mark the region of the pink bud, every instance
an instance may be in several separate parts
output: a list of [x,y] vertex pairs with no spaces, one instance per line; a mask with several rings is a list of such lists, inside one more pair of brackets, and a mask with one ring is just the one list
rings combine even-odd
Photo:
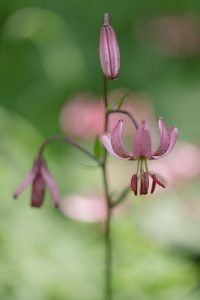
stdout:
[[39,156],[34,162],[33,166],[31,170],[22,182],[13,195],[14,198],[16,199],[30,183],[32,185],[31,204],[32,207],[40,207],[43,203],[44,198],[45,194],[45,189],[47,185],[51,193],[53,203],[55,207],[58,207],[60,198],[57,186],[54,180],[51,176],[47,168],[47,166],[42,156]]
[[31,207],[40,207],[43,203],[45,193],[45,189],[46,185],[44,180],[41,174],[39,173],[38,173],[33,181],[32,186]]
[[120,55],[118,43],[115,32],[114,31],[112,27],[109,23],[109,17],[108,13],[104,13],[104,23],[102,26],[100,34],[100,45],[99,50],[100,56],[100,60],[103,73],[108,80],[112,80],[118,77],[120,66]]

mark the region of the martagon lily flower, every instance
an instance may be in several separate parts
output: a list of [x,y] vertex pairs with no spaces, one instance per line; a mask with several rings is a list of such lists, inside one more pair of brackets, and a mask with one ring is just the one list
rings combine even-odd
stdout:
[[24,190],[29,184],[32,184],[31,202],[31,206],[33,207],[37,207],[39,208],[43,203],[45,192],[46,185],[47,185],[51,193],[53,203],[55,207],[58,207],[60,198],[59,192],[56,184],[54,180],[49,173],[46,163],[40,155],[34,162],[33,166],[31,170],[14,193],[13,196],[16,199]]
[[136,130],[134,145],[132,152],[128,153],[124,146],[122,141],[122,137],[123,121],[120,119],[112,131],[111,136],[109,133],[105,133],[101,138],[102,143],[109,153],[118,158],[125,160],[129,160],[138,161],[136,174],[133,175],[131,179],[131,188],[135,195],[139,194],[138,193],[138,180],[140,180],[140,185],[139,190],[140,195],[148,194],[149,187],[150,183],[149,179],[152,178],[151,192],[152,194],[155,190],[157,184],[165,189],[165,185],[159,175],[154,173],[150,172],[148,166],[148,160],[154,160],[159,159],[167,155],[171,152],[174,147],[177,140],[178,134],[178,129],[175,127],[167,128],[162,118],[159,118],[158,123],[160,134],[160,143],[156,151],[152,151],[152,146],[151,137],[148,125],[146,121],[143,121],[139,127]]

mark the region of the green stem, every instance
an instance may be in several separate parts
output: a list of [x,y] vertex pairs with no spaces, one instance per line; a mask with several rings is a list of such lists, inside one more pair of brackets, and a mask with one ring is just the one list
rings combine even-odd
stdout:
[[39,156],[41,156],[46,146],[51,143],[55,141],[57,141],[65,143],[70,145],[82,152],[93,160],[100,166],[102,166],[102,162],[98,160],[95,156],[86,149],[68,138],[64,136],[59,135],[55,135],[47,138],[42,144],[39,149],[38,157]]
[[108,195],[108,187],[106,171],[105,167],[103,167],[103,179],[105,191],[105,193],[107,201],[107,213],[105,227],[105,300],[111,300],[112,298],[112,288],[111,284],[112,280],[112,252],[111,233],[111,221],[112,211],[110,202],[110,198]]
[[[105,281],[105,300],[112,300],[112,251],[111,230],[111,222],[112,212],[111,201],[109,193],[107,174],[107,151],[105,151],[105,153],[102,164],[103,181],[104,185],[104,191],[106,200],[107,212],[105,226],[105,277],[104,275]],[[104,100],[105,118],[104,131],[106,132],[108,128],[109,114],[105,113],[108,105],[108,82],[105,76],[104,77]]]
[[117,206],[123,202],[130,191],[130,185],[127,186],[129,187],[127,187],[123,190],[115,201],[110,204],[112,208],[116,207]]
[[114,109],[114,110],[109,111],[108,110],[107,115],[114,113],[121,113],[126,115],[130,118],[134,125],[137,130],[139,127],[138,123],[132,115],[131,113],[125,110],[118,109]]

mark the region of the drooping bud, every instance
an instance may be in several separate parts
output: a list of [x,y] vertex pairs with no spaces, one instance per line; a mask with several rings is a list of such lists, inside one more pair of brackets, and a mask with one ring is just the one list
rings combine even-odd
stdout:
[[100,44],[99,48],[100,58],[101,65],[104,76],[109,80],[112,80],[118,77],[120,66],[120,53],[118,43],[115,32],[114,31],[112,27],[109,23],[109,17],[108,13],[104,13],[104,22],[101,29],[100,36]]
[[52,198],[53,203],[55,207],[58,207],[60,199],[60,197],[58,189],[56,183],[50,174],[47,167],[46,163],[43,158],[42,156],[39,156],[34,162],[31,170],[22,182],[13,195],[13,196],[16,200],[19,195],[20,195],[27,186],[31,184],[32,186],[31,201],[31,205],[32,207],[36,207],[40,208],[43,203],[44,198],[45,194],[45,190],[46,186],[49,188]]
[[39,208],[43,203],[45,194],[45,190],[46,184],[41,174],[39,173],[38,173],[33,181],[32,186],[31,202],[31,206],[33,207],[37,207]]

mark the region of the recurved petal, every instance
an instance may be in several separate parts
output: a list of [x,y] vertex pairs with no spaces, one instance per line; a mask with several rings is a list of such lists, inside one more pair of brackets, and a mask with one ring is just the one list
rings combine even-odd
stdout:
[[60,200],[60,196],[56,182],[54,180],[51,175],[50,175],[48,170],[46,166],[44,165],[42,165],[41,169],[41,173],[43,177],[43,178],[47,185],[50,191],[55,208],[56,207],[60,206],[59,205]]
[[159,155],[159,152],[157,152],[154,154],[152,156],[153,159],[158,159],[163,157],[169,154],[173,149],[176,143],[178,136],[178,129],[175,127],[171,127],[173,128],[167,129],[169,136],[169,140],[168,147],[164,146],[162,153],[161,150]]
[[151,138],[149,129],[148,124],[144,121],[143,120],[141,127],[138,128],[136,132],[135,141],[133,149],[133,155],[134,159],[136,159],[140,157],[144,157],[150,159],[152,155],[151,148]]
[[109,153],[114,156],[120,159],[123,159],[115,153],[111,144],[111,137],[109,133],[106,133],[102,135],[100,139],[101,142]]
[[164,154],[166,155],[170,153],[173,149],[177,141],[179,132],[178,133],[178,129],[176,127],[172,127],[171,129],[170,127],[170,142],[169,147],[166,153]]
[[159,118],[158,123],[159,130],[160,134],[160,143],[157,149],[153,154],[153,156],[160,156],[164,154],[167,150],[169,146],[170,140],[170,132],[168,128],[166,126],[162,118]]
[[111,135],[111,144],[114,151],[118,156],[124,159],[132,159],[132,157],[126,150],[123,144],[122,140],[122,136],[123,120],[119,120],[115,127],[114,128]]
[[35,179],[36,175],[36,173],[32,170],[24,179],[14,193],[13,196],[16,199],[18,197],[21,192],[23,192],[26,187]]

